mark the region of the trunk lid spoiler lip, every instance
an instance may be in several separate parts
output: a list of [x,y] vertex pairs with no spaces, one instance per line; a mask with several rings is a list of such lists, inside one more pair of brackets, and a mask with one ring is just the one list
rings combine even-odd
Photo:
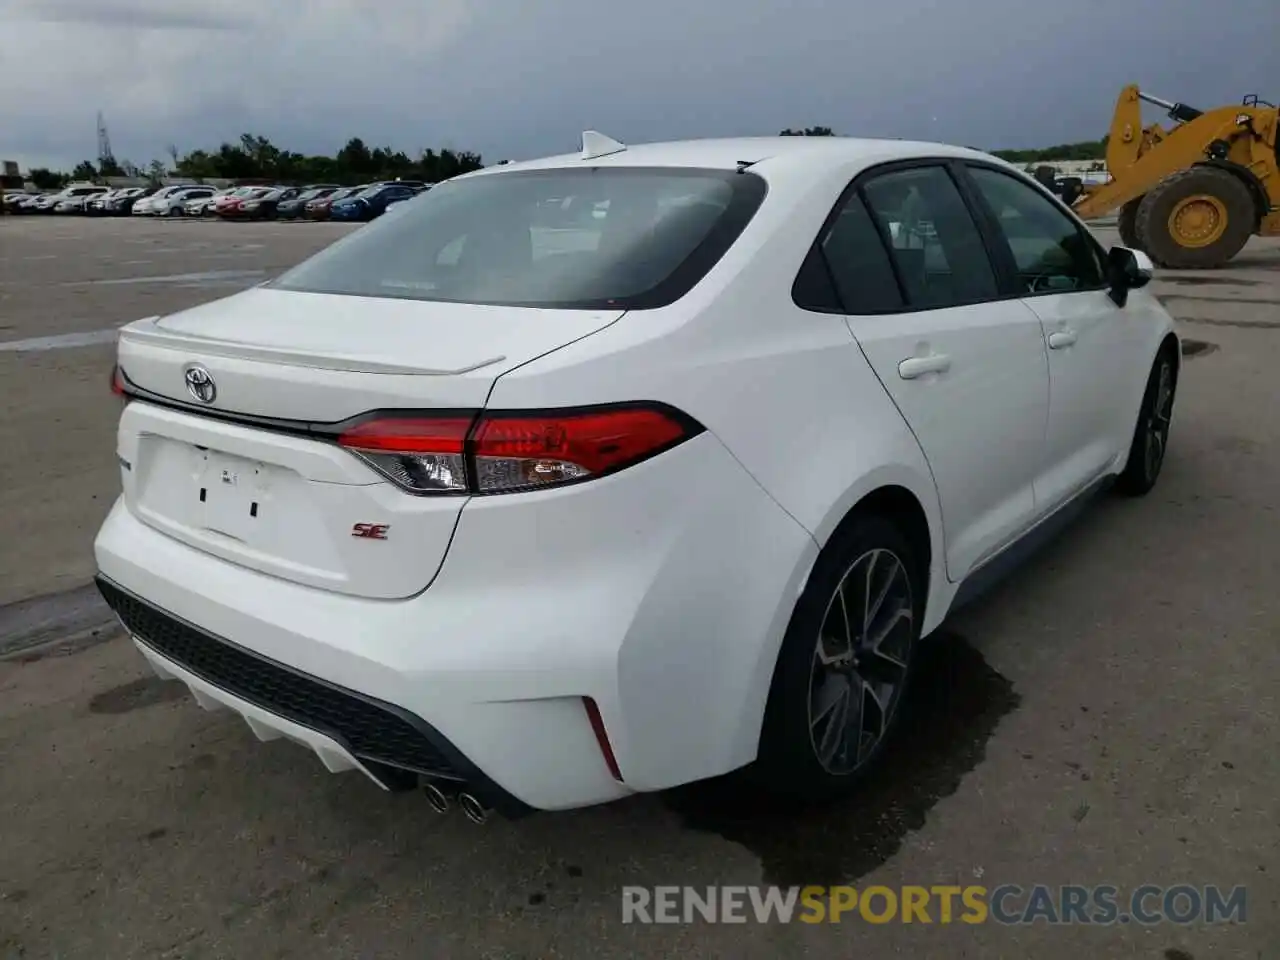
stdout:
[[186,349],[210,356],[263,361],[284,365],[340,372],[410,376],[458,376],[506,361],[506,355],[497,355],[453,369],[434,369],[398,364],[355,356],[297,351],[286,347],[254,345],[165,330],[159,327],[160,317],[153,317],[131,323],[119,331],[119,341],[178,351]]
[[285,418],[249,413],[196,404],[152,391],[133,382],[125,371],[121,370],[125,395],[134,400],[142,401],[162,408],[230,424],[255,428],[293,436],[311,437],[315,439],[332,440],[344,431],[367,420],[382,417],[476,417],[479,412],[479,408],[375,408],[337,421],[323,421]]

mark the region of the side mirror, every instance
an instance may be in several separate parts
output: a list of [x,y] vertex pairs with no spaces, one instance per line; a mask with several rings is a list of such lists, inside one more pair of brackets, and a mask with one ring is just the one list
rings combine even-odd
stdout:
[[1154,264],[1143,251],[1116,245],[1108,253],[1108,267],[1111,299],[1121,308],[1126,304],[1128,292],[1133,289],[1141,288],[1150,282],[1154,274]]

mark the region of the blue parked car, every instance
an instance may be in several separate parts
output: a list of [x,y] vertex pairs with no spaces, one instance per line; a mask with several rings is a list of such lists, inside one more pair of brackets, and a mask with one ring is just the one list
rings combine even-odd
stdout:
[[373,184],[361,193],[349,198],[337,201],[331,206],[330,219],[341,221],[366,221],[374,219],[382,214],[390,203],[411,198],[426,189],[427,185],[419,181],[393,181]]

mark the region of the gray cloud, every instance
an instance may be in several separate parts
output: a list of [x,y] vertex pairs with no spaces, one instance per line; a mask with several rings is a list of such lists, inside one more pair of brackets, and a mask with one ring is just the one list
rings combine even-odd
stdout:
[[32,22],[122,30],[237,30],[246,28],[246,23],[209,9],[207,4],[186,4],[179,2],[156,3],[151,0],[99,0],[89,3],[78,0],[18,0],[6,17],[14,22]]
[[[1135,81],[1164,96],[1205,106],[1236,101],[1269,82],[1279,15],[1274,0],[1225,0],[1212,8],[1202,0],[1075,0],[1070,4],[1039,5],[1020,0],[895,0],[890,4],[857,4],[842,0],[647,0],[641,5],[578,0],[380,0],[220,0],[0,0],[0,21],[12,21],[16,10],[56,12],[64,23],[24,23],[0,60],[0,89],[36,91],[38,95],[5,100],[4,156],[65,166],[94,154],[94,114],[105,110],[117,155],[144,164],[174,142],[184,152],[256,132],[294,150],[333,151],[352,135],[412,151],[441,144],[480,150],[489,161],[574,149],[579,131],[591,127],[632,142],[676,137],[772,133],[787,126],[826,124],[845,134],[932,138],[987,148],[1037,146],[1104,135],[1119,87]],[[212,9],[212,25],[244,25],[234,36],[162,26],[194,25]]]

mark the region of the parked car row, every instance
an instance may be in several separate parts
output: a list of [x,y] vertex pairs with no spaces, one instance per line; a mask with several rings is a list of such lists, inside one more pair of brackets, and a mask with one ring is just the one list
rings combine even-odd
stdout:
[[18,193],[6,193],[4,202],[6,211],[12,213],[85,213],[87,202],[109,191],[108,187],[87,183],[74,183],[55,193],[40,194]]
[[430,188],[422,181],[395,180],[346,187],[335,184],[317,184],[306,186],[266,185],[219,188],[198,184],[112,189],[105,186],[83,183],[72,184],[53,194],[12,193],[5,196],[4,204],[7,211],[22,214],[72,214],[105,216],[205,217],[238,220],[306,219],[313,220],[366,221],[375,219],[396,203],[404,202]]

